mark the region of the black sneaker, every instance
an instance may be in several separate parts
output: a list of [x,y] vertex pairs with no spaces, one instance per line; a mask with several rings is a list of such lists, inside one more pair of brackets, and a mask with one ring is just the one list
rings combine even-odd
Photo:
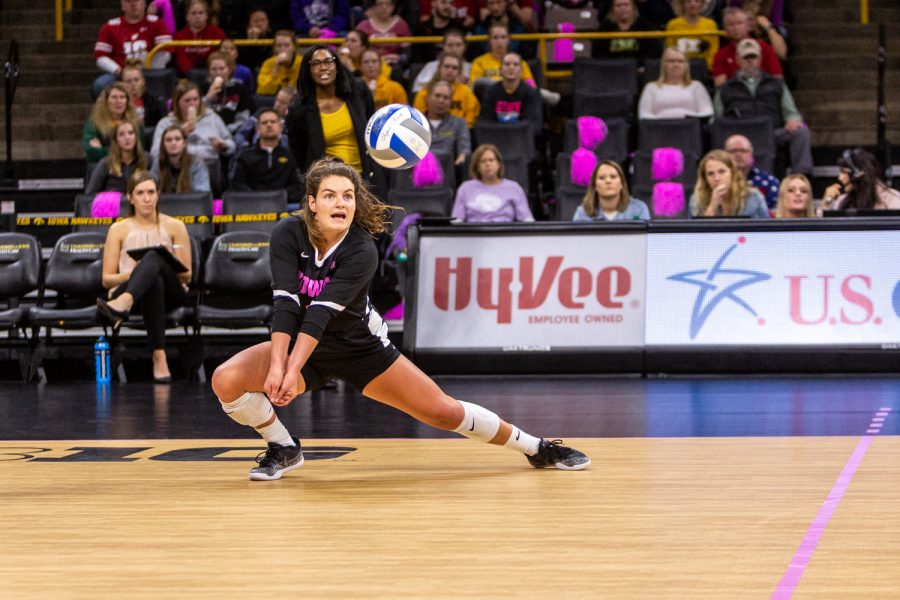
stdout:
[[264,481],[280,479],[284,473],[300,467],[304,462],[300,441],[291,437],[297,446],[283,446],[270,442],[266,451],[259,454],[256,459],[258,466],[251,469],[249,475],[249,480]]
[[581,452],[563,445],[562,440],[559,439],[551,441],[541,438],[538,452],[532,456],[527,456],[529,463],[535,468],[542,468],[553,467],[563,470],[581,470],[587,468],[591,463],[591,459]]

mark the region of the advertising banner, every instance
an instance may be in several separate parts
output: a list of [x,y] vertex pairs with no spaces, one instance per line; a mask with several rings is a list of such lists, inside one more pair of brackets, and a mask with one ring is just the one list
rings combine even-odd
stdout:
[[888,349],[900,341],[900,231],[808,231],[752,232],[740,233],[655,233],[648,236],[646,344],[687,346],[718,345],[752,346],[757,345],[880,345]]
[[423,236],[420,240],[418,266],[415,343],[417,349],[496,349],[504,351],[550,351],[560,348],[635,347],[644,344],[644,279],[646,234],[577,234],[546,233],[533,235]]

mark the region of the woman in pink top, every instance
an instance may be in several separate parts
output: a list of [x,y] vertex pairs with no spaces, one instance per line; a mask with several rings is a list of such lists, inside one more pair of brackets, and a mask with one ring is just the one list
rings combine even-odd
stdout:
[[[186,299],[187,284],[191,281],[191,244],[183,221],[158,213],[158,186],[149,171],[137,171],[128,181],[129,217],[112,225],[109,230],[104,248],[102,280],[104,288],[109,290],[108,300],[97,299],[98,319],[117,330],[135,308],[139,309],[144,320],[153,355],[153,376],[156,383],[166,383],[172,380],[166,358],[164,334],[167,312],[183,304]],[[137,262],[128,254],[127,250],[161,245],[176,258],[188,270],[178,274],[159,252],[148,252]]]
[[[407,37],[411,35],[409,26],[403,19],[395,14],[396,4],[394,0],[374,0],[371,6],[370,17],[358,24],[356,29],[365,32],[371,40],[388,37]],[[399,61],[401,51],[408,48],[409,44],[394,45],[376,44],[374,46],[389,65]]]

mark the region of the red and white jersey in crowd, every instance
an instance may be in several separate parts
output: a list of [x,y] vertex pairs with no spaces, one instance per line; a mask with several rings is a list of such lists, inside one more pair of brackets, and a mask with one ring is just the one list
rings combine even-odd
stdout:
[[129,23],[122,16],[110,20],[101,27],[95,47],[94,52],[95,59],[103,57],[109,57],[121,67],[127,59],[134,58],[143,61],[150,49],[162,42],[171,41],[172,37],[166,25],[155,15],[148,15],[138,23]]

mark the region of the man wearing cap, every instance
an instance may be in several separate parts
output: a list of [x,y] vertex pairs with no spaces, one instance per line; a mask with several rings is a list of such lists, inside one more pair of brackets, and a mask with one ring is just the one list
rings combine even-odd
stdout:
[[[738,70],[736,59],[736,46],[743,40],[748,39],[752,24],[749,16],[742,8],[730,7],[723,12],[723,24],[730,41],[718,50],[714,57],[712,68],[712,74],[715,86],[720,87],[734,76]],[[776,52],[770,44],[761,40],[756,40],[760,47],[760,68],[765,72],[775,77],[782,78],[782,68]],[[770,27],[774,31],[770,35],[775,36],[778,32]]]
[[776,144],[789,146],[792,172],[811,175],[813,166],[811,152],[810,134],[789,90],[782,80],[763,71],[760,66],[761,49],[759,42],[751,38],[746,38],[737,44],[736,51],[738,70],[735,76],[717,90],[713,103],[716,117],[747,118],[766,116],[773,122]]

